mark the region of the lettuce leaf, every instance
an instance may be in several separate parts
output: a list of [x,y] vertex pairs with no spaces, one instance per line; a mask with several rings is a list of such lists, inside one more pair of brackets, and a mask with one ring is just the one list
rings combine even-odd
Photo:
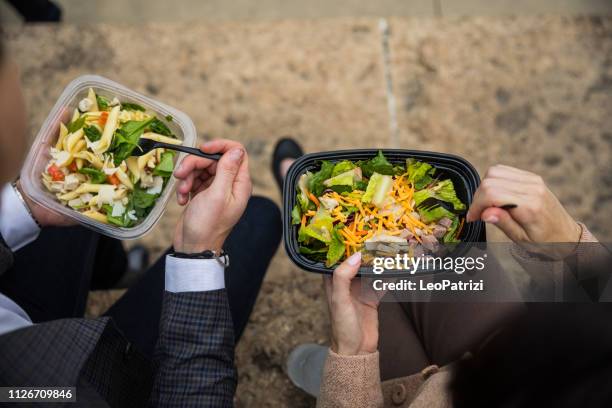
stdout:
[[362,172],[360,168],[353,168],[353,169],[346,171],[328,179],[323,182],[326,187],[339,186],[348,186],[353,187],[355,183],[362,180]]
[[350,161],[346,160],[344,160],[334,165],[332,172],[331,177],[334,177],[338,175],[346,172],[355,168],[356,166],[355,164]]
[[407,165],[408,179],[414,186],[415,190],[419,190],[425,187],[433,181],[432,177],[435,171],[435,169],[430,164],[412,159],[407,159]]
[[453,204],[453,208],[456,210],[461,211],[466,209],[465,204],[460,201],[456,195],[453,183],[450,179],[447,179],[439,182],[432,186],[415,192],[413,198],[417,206],[426,199],[432,197]]
[[297,225],[301,223],[301,216],[300,205],[296,203],[292,210],[291,214],[292,218],[292,225]]
[[[336,264],[343,256],[345,251],[345,247],[341,236],[339,232],[340,226],[336,226],[333,230],[332,235],[332,239],[329,245],[326,257],[326,266],[330,267]],[[342,224],[342,229],[344,226]]]
[[444,201],[452,203],[455,210],[465,210],[466,208],[465,204],[460,201],[457,196],[454,187],[453,183],[449,178],[438,183],[433,187],[436,197]]
[[378,173],[384,175],[394,175],[394,168],[392,164],[387,160],[383,153],[379,150],[377,155],[373,158],[367,161],[360,161],[356,164],[362,169],[363,176],[370,178],[374,173]]
[[297,199],[300,206],[302,212],[306,212],[309,208],[310,202],[308,195],[308,187],[310,179],[313,175],[309,172],[304,173],[298,181],[298,190]]
[[378,173],[374,173],[370,179],[365,193],[363,196],[361,201],[364,203],[372,203],[379,207],[382,206],[393,186],[393,180],[391,176],[387,175],[382,175]]
[[334,165],[332,162],[325,160],[321,162],[321,168],[318,172],[314,173],[310,179],[309,178],[308,188],[311,193],[317,197],[318,197],[323,193],[326,188],[324,181],[330,178],[333,171]]
[[354,190],[356,190],[365,191],[367,188],[368,182],[363,180],[359,181],[357,181],[354,185]]
[[433,222],[437,221],[444,217],[452,218],[457,216],[455,214],[449,211],[443,207],[439,206],[432,209],[427,210],[419,208],[417,209],[421,217],[421,221],[427,224]]
[[321,254],[325,255],[328,251],[328,247],[319,248],[315,248],[315,249],[305,246],[299,246],[299,251],[301,254],[308,255],[314,255]]
[[320,208],[315,215],[306,226],[300,227],[298,234],[298,241],[303,242],[310,238],[329,244],[332,240],[333,220],[330,213],[322,208]]

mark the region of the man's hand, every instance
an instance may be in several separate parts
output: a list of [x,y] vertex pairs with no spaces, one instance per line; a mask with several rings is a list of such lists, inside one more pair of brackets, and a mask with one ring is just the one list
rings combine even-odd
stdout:
[[208,250],[221,250],[228,235],[243,213],[251,194],[252,188],[248,167],[248,159],[246,151],[240,143],[227,140],[215,140],[201,145],[200,149],[207,153],[223,153],[222,158],[218,161],[192,156],[186,157],[176,169],[174,175],[178,179],[177,200],[180,205],[187,205],[176,227],[174,238],[174,247],[177,252],[193,253]]
[[331,317],[332,335],[332,351],[342,355],[353,355],[373,353],[377,350],[378,340],[378,310],[379,301],[376,296],[366,296],[362,291],[360,279],[354,279],[361,263],[361,253],[357,252],[342,263],[333,273],[333,277],[324,276],[326,293]]
[[41,206],[29,198],[24,192],[19,181],[17,181],[16,186],[17,188],[31,212],[35,220],[43,227],[50,226],[70,226],[78,224],[74,220],[64,215],[60,214]]
[[[497,165],[490,168],[477,191],[466,217],[466,221],[482,220],[495,225],[503,231],[510,239],[519,244],[540,243],[575,243],[579,241],[581,234],[581,228],[567,212],[553,193],[549,190],[540,176],[526,171],[503,165]],[[507,210],[496,208],[508,204],[516,204],[516,208]]]

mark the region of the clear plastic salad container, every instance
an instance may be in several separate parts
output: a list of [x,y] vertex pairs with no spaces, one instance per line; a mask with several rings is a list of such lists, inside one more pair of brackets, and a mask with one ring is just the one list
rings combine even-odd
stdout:
[[[186,114],[176,109],[138,93],[108,79],[94,75],[85,75],[75,79],[66,87],[43,124],[34,141],[21,171],[20,180],[24,192],[37,203],[55,212],[72,218],[82,225],[103,234],[120,239],[134,239],[142,236],[152,229],[159,220],[163,213],[174,189],[175,179],[171,176],[165,187],[150,213],[141,223],[129,228],[125,228],[99,222],[61,204],[53,194],[46,190],[41,180],[41,175],[45,170],[51,157],[50,149],[58,139],[60,121],[66,123],[70,120],[73,110],[77,107],[79,101],[86,96],[89,88],[93,88],[96,93],[111,99],[116,97],[122,102],[136,103],[155,113],[160,117],[172,116],[172,122],[166,123],[178,139],[182,140],[184,146],[194,147],[197,136],[194,124]],[[174,160],[182,160],[185,154],[181,153]]]

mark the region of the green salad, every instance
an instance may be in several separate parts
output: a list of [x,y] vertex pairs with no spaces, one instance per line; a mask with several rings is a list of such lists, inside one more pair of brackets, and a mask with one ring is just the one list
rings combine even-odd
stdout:
[[374,256],[394,256],[399,253],[408,253],[412,256],[436,252],[441,244],[457,243],[463,226],[466,206],[457,196],[453,182],[449,179],[439,177],[433,165],[410,158],[401,164],[391,164],[380,150],[377,155],[369,160],[351,161],[322,161],[319,170],[301,175],[296,190],[296,203],[292,210],[292,223],[298,227],[299,252],[311,260],[324,262],[327,267],[335,265],[357,251],[362,251],[364,262],[369,263]]

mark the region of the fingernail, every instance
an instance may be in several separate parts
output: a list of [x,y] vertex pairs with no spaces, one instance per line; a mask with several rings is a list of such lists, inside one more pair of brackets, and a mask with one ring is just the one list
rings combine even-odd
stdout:
[[497,223],[499,221],[498,217],[494,215],[490,215],[484,219],[485,222],[493,224]]
[[359,264],[361,260],[362,255],[361,252],[356,252],[347,259],[347,263],[352,266],[355,266]]
[[232,149],[229,153],[230,159],[237,162],[241,160],[244,154],[244,153],[243,149]]
[[175,173],[178,172],[180,172],[182,168],[183,164],[182,162],[176,167],[175,172]]

